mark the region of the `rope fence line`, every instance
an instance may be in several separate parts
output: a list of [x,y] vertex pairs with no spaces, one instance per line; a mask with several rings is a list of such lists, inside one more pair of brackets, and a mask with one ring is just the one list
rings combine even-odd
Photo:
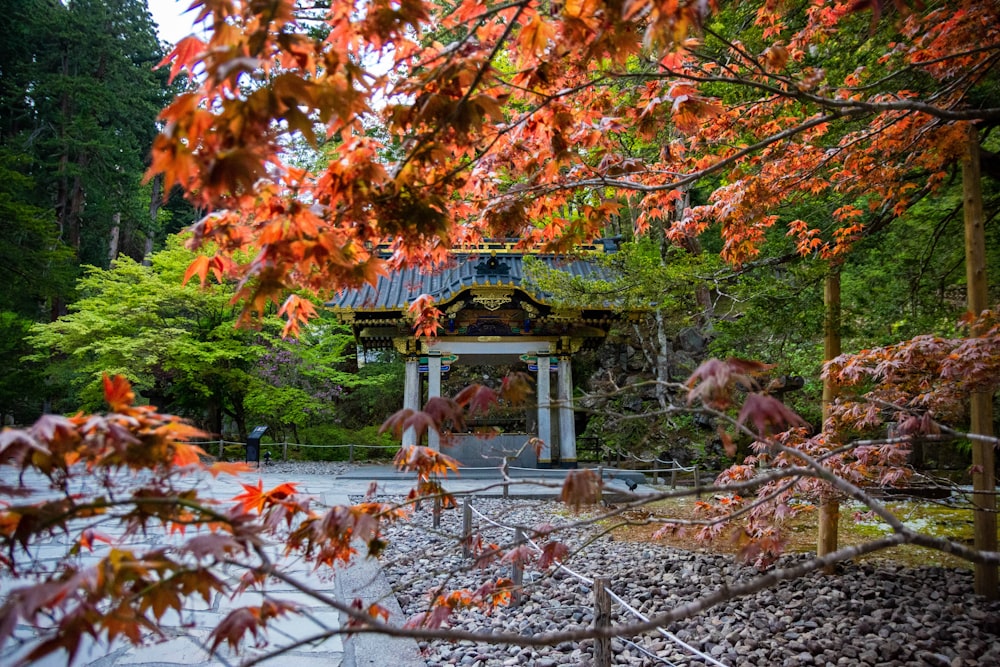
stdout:
[[[525,536],[522,529],[505,525],[495,521],[481,512],[472,505],[469,497],[465,497],[466,516],[474,514],[487,523],[498,528],[515,531],[515,547],[520,545],[522,541],[528,544],[541,554],[542,549],[534,540]],[[679,646],[692,655],[715,667],[728,667],[724,663],[699,650],[663,628],[659,627],[655,629],[665,638]],[[603,590],[608,597],[616,602],[625,610],[643,622],[649,622],[649,618],[640,612],[618,595],[607,585],[602,585]],[[557,569],[564,572],[578,581],[593,589],[596,581],[606,581],[606,579],[594,580],[576,572],[562,563],[556,563]],[[618,639],[634,646],[641,651],[667,665],[675,665],[669,661],[653,654],[632,641],[619,636]],[[463,543],[467,543],[471,536],[471,526],[467,519],[464,528]],[[611,664],[606,661],[598,662],[595,654],[595,664],[600,667]],[[600,615],[595,612],[595,627],[598,627],[597,620]],[[514,564],[515,574],[522,568]],[[598,654],[602,652],[594,645]],[[609,653],[606,658],[611,659]],[[512,579],[518,580],[516,576]]]
[[[401,447],[396,445],[319,444],[296,443],[284,441],[279,443],[259,443],[260,448],[281,447],[281,461],[288,461],[288,447],[311,449],[348,449],[348,463],[355,463],[355,448],[397,450]],[[671,478],[670,487],[676,488],[677,474],[693,473],[695,487],[700,485],[698,466],[682,466],[671,460],[671,467],[642,469],[614,468],[610,476],[620,473],[636,473],[654,476],[654,483],[659,483],[660,473],[669,474]],[[223,460],[226,446],[246,446],[247,442],[220,440],[190,440],[190,444],[199,445],[207,450],[211,446],[217,447],[217,458]],[[508,471],[536,472],[539,469],[506,465],[503,470]],[[495,470],[498,466],[462,466],[463,470],[474,471]],[[658,463],[666,463],[657,458]]]
[[[349,449],[348,462],[353,463],[355,458],[355,448],[398,450],[400,445],[382,445],[372,444],[358,445],[353,443],[349,444],[315,444],[293,443],[285,441],[278,443],[259,443],[260,448],[281,447],[281,461],[288,461],[288,447],[312,449]],[[221,461],[224,457],[225,446],[240,446],[245,447],[248,443],[237,441],[220,440],[190,441],[190,444],[199,445],[206,449],[210,446],[218,446],[218,457]]]

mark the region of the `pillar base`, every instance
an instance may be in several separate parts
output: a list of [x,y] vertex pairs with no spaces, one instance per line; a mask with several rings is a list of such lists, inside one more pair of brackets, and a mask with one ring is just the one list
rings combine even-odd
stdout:
[[578,469],[578,464],[576,460],[560,460],[558,466],[562,469]]
[[539,460],[537,463],[537,469],[549,469],[553,468],[551,460]]

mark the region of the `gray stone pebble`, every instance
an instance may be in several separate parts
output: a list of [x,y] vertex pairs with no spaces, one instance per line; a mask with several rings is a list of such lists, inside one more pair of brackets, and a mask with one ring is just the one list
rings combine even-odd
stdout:
[[[835,577],[814,573],[743,598],[723,602],[702,613],[667,625],[665,631],[730,667],[794,665],[897,667],[912,665],[1000,666],[1000,602],[989,602],[972,593],[972,571],[937,567],[917,568],[847,563]],[[761,573],[729,556],[680,550],[651,543],[632,543],[599,536],[603,523],[557,531],[556,536],[572,549],[564,564],[586,578],[609,576],[612,590],[649,618],[724,586],[749,581]],[[461,554],[462,509],[443,510],[439,528],[433,529],[429,502],[408,521],[391,528],[383,568],[406,615],[411,616],[426,610],[433,587],[477,589],[483,582],[511,575],[510,563],[493,562],[483,568],[473,567]],[[529,565],[524,571],[524,592],[519,606],[463,610],[452,618],[451,627],[487,634],[503,632],[531,636],[590,628],[593,618],[591,587],[566,573]],[[584,640],[539,647],[504,646],[487,643],[433,641],[420,643],[427,665],[469,665],[481,667],[591,665],[593,640]],[[541,525],[566,526],[581,518],[562,504],[548,501],[476,498],[473,506],[496,523],[532,530]],[[670,637],[653,632],[613,640],[614,665],[714,664],[693,656]],[[514,533],[491,525],[475,515],[473,523],[484,539],[508,549]],[[637,620],[615,603],[611,613],[616,624]],[[778,568],[807,559],[807,555],[784,555]]]

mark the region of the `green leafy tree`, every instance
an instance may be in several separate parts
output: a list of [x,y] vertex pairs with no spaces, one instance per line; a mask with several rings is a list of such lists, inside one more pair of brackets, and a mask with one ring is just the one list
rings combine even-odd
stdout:
[[399,364],[374,364],[358,368],[355,340],[348,327],[326,319],[319,319],[303,330],[299,337],[279,340],[270,339],[263,341],[263,352],[256,369],[247,399],[248,409],[258,418],[273,427],[273,432],[295,441],[322,444],[324,429],[318,429],[315,434],[301,429],[326,425],[344,431],[344,437],[350,438],[350,432],[380,424],[398,408],[398,396],[402,391],[402,369]]
[[184,270],[196,256],[175,236],[166,249],[153,255],[149,267],[122,256],[109,269],[89,268],[77,287],[82,298],[70,306],[70,313],[53,322],[34,326],[30,340],[36,351],[31,359],[50,363],[52,375],[68,376],[72,391],[64,409],[100,404],[102,373],[125,374],[144,398],[194,419],[216,433],[223,431],[223,416],[230,418],[241,436],[246,434],[246,395],[253,382],[255,366],[264,349],[257,342],[277,339],[276,324],[265,322],[259,332],[235,327],[239,306],[231,301],[235,290],[233,284],[183,285]]
[[401,387],[399,368],[374,365],[358,374],[353,338],[343,326],[319,320],[304,330],[298,339],[281,339],[279,320],[267,317],[256,330],[238,326],[241,304],[233,299],[237,288],[233,281],[184,284],[185,271],[197,255],[184,247],[184,237],[170,237],[167,248],[152,255],[149,267],[122,256],[108,269],[89,268],[77,287],[81,298],[70,306],[70,313],[53,322],[33,326],[29,340],[35,351],[29,359],[44,365],[50,387],[68,387],[58,407],[66,411],[100,404],[103,374],[114,373],[128,377],[143,399],[192,419],[213,433],[232,432],[242,440],[250,422],[268,424],[274,433],[298,438],[298,428],[337,423],[346,430],[379,424],[399,406],[384,406],[371,398]]

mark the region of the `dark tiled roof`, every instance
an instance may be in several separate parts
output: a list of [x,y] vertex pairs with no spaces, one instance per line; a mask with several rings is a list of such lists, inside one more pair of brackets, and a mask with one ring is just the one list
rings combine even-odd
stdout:
[[[524,289],[540,302],[547,303],[546,295],[522,286],[524,277],[523,264],[524,254],[514,253],[489,254],[485,252],[476,254],[454,254],[454,266],[429,274],[415,268],[407,268],[388,277],[380,277],[375,288],[368,285],[359,290],[345,291],[326,304],[333,309],[362,311],[367,310],[393,311],[404,310],[421,294],[428,294],[439,304],[448,301],[467,288],[486,286],[508,286]],[[565,271],[576,277],[607,279],[607,271],[596,263],[584,259],[549,255],[531,255],[550,267]]]

